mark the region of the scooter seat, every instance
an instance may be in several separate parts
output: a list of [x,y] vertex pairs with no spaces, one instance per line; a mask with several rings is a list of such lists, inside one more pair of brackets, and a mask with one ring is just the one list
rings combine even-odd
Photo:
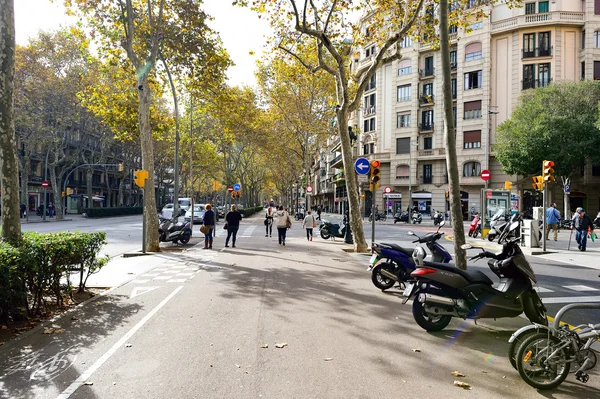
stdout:
[[453,264],[448,263],[446,264],[442,263],[424,262],[426,266],[431,266],[443,270],[459,274],[468,281],[472,283],[481,283],[491,285],[493,285],[493,281],[484,273],[478,270],[469,270],[465,271],[458,268]]
[[396,244],[393,244],[383,243],[379,245],[385,246],[389,248],[403,253],[410,257],[411,257],[414,251],[414,249],[410,249],[404,248]]

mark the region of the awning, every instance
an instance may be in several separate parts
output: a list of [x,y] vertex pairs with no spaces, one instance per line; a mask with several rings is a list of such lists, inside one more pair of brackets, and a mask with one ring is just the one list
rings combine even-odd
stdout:
[[388,199],[398,199],[402,198],[402,194],[400,193],[392,193],[388,194],[384,194],[384,197]]
[[413,199],[430,199],[432,198],[432,194],[430,193],[426,193],[426,192],[424,193],[413,193],[412,196]]

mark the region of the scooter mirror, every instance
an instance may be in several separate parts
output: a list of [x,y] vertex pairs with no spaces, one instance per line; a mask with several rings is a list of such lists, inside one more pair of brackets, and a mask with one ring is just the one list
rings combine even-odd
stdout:
[[462,246],[461,244],[461,248],[464,250],[467,250],[473,248],[470,244],[464,244]]
[[413,231],[409,231],[408,230],[407,235],[411,236],[415,236],[414,232]]
[[510,230],[513,230],[519,227],[519,222],[513,222],[510,226]]

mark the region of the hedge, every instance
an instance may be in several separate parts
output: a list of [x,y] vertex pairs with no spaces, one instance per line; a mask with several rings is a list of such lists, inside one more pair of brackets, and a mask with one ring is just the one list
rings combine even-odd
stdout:
[[64,232],[43,234],[34,232],[26,232],[18,248],[4,242],[0,242],[0,323],[6,324],[10,316],[19,317],[36,315],[43,312],[48,301],[53,301],[58,306],[63,305],[65,296],[72,296],[71,274],[76,271],[79,276],[79,292],[84,290],[88,277],[102,268],[109,260],[108,256],[100,257],[99,252],[106,243],[106,233],[102,232],[89,233],[77,232]]
[[84,212],[86,216],[91,218],[102,217],[118,216],[129,215],[139,215],[143,214],[143,207],[119,207],[117,208],[85,208]]
[[248,217],[252,215],[257,212],[259,212],[265,208],[262,206],[258,206],[253,208],[242,209],[241,212],[242,213],[244,217]]

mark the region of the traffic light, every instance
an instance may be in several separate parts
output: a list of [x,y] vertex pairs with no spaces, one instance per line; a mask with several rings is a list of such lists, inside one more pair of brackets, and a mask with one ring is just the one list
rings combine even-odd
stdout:
[[70,188],[66,188],[66,196],[68,196],[72,194],[72,189]]
[[381,178],[380,173],[380,167],[381,163],[377,160],[373,160],[372,162],[371,160],[371,184],[372,186],[371,191],[376,190],[380,187],[380,182]]
[[533,182],[532,186],[535,190],[542,191],[544,183],[543,182],[543,177],[541,176],[536,176],[532,177]]
[[509,181],[505,181],[505,189],[507,190],[511,190],[513,185],[513,183]]
[[543,182],[546,184],[553,182],[555,179],[553,175],[555,171],[554,170],[554,165],[555,165],[553,161],[544,160],[543,163]]
[[124,168],[123,163],[119,163],[118,166],[118,170],[119,172],[123,172]]
[[214,191],[218,191],[219,190],[221,186],[219,182],[215,180],[213,183],[213,189]]
[[145,186],[145,182],[148,177],[148,171],[146,170],[136,170],[138,171],[134,171],[134,182],[138,187],[142,188]]

